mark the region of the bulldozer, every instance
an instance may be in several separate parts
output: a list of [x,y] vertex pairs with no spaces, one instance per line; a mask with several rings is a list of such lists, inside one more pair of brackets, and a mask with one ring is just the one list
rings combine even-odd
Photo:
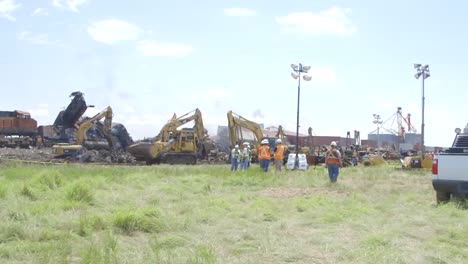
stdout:
[[[158,135],[154,138],[153,142],[139,142],[128,147],[127,151],[135,157],[139,161],[145,161],[148,165],[161,163],[176,164],[196,164],[198,159],[205,157],[207,154],[205,143],[208,137],[205,132],[201,112],[198,108],[177,118],[175,114],[163,127]],[[192,121],[196,124],[191,128],[186,128],[178,129],[178,128]]]
[[[243,117],[229,110],[227,114],[228,124],[228,129],[230,145],[231,150],[235,145],[243,146],[241,147],[241,151],[244,146],[242,142],[248,142],[252,144],[252,163],[258,162],[257,158],[258,148],[260,147],[260,143],[263,139],[267,139],[269,143],[270,150],[273,150],[276,145],[276,140],[280,138],[285,145],[286,141],[285,135],[283,131],[282,126],[279,126],[278,131],[275,137],[267,137],[263,136],[262,130],[258,124]],[[253,133],[253,138],[251,139],[244,137],[243,129],[247,130]],[[273,153],[272,156],[273,159]]]
[[[113,143],[111,134],[112,120],[113,115],[112,108],[109,106],[94,116],[90,118],[85,118],[82,120],[75,123],[74,133],[68,133],[74,138],[70,138],[69,141],[74,143],[58,143],[52,146],[55,156],[60,157],[76,155],[84,147],[87,149],[113,149]],[[102,118],[105,118],[104,123],[102,129],[103,137],[106,139],[104,143],[101,138],[91,138],[87,136],[87,132]]]

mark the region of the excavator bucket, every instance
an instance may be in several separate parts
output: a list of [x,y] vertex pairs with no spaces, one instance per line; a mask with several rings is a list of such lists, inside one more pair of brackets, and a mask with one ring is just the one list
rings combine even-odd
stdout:
[[158,163],[158,160],[164,149],[164,143],[158,141],[153,143],[147,142],[140,142],[132,145],[128,147],[127,151],[137,159],[135,160],[143,161],[145,161],[149,164],[154,163]]

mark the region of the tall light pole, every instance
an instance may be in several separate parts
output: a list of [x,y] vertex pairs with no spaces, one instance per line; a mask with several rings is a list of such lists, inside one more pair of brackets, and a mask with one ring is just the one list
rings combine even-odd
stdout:
[[380,154],[380,137],[379,133],[380,125],[381,125],[383,121],[380,120],[380,115],[374,114],[373,115],[374,119],[373,123],[377,125],[377,146],[379,156]]
[[299,117],[300,93],[301,73],[305,74],[301,77],[304,79],[302,80],[309,81],[313,78],[310,76],[306,75],[311,68],[311,66],[303,66],[300,62],[299,65],[291,64],[291,68],[292,68],[294,72],[290,73],[293,78],[298,80],[298,89],[297,110],[297,116],[296,137],[296,153],[295,164],[295,168],[296,170],[299,166],[299,160],[298,156],[299,152]]
[[422,76],[422,114],[421,135],[421,151],[422,159],[424,159],[425,155],[424,134],[424,130],[425,126],[424,121],[424,113],[425,101],[424,84],[424,80],[429,77],[430,77],[429,65],[414,64],[414,67],[417,71],[416,75],[415,73],[415,78],[418,79]]

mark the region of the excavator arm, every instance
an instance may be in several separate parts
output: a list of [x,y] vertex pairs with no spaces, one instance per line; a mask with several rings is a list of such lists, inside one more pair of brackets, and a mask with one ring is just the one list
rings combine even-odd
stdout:
[[263,132],[258,124],[243,117],[229,110],[227,114],[228,124],[228,129],[229,137],[231,148],[235,145],[239,143],[243,140],[242,128],[246,129],[250,131],[254,134],[254,145],[256,146],[260,145],[260,141],[262,140],[263,136]]
[[179,127],[193,120],[195,124],[194,127],[196,136],[200,139],[204,139],[204,128],[201,111],[198,108],[185,114],[177,118],[175,114],[163,127],[156,139],[165,142],[169,141],[169,133],[171,132],[175,133]]
[[81,122],[75,124],[76,130],[76,140],[75,145],[82,145],[86,139],[86,133],[95,123],[105,117],[104,121],[103,132],[105,137],[109,144],[109,147],[112,148],[111,128],[113,115],[112,108],[109,106],[94,116]]
[[284,131],[281,124],[280,126],[279,124],[278,129],[278,130],[275,136],[277,138],[281,139],[282,143],[285,145],[287,145],[285,132]]

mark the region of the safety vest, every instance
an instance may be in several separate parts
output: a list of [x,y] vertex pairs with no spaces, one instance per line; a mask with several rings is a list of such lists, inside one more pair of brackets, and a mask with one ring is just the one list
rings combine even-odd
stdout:
[[263,145],[259,147],[258,152],[258,160],[270,160],[270,155],[269,146],[265,145]]
[[244,149],[242,153],[244,159],[248,159],[250,154],[250,153],[247,147],[245,148]]
[[335,149],[331,149],[326,152],[325,163],[328,164],[340,164],[340,153]]
[[276,149],[274,153],[274,159],[277,160],[283,160],[284,156],[284,152],[286,148],[281,144],[280,144],[276,146]]
[[240,153],[239,149],[233,148],[235,149],[232,149],[231,153],[231,157],[234,158],[238,158],[240,157]]

